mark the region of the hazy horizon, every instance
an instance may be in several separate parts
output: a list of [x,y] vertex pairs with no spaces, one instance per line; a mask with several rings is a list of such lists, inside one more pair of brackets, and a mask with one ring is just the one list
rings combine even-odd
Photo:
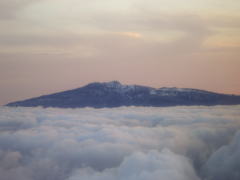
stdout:
[[240,2],[235,0],[185,0],[181,1],[175,0],[161,0],[157,1],[151,0],[104,0],[100,1],[94,0],[90,1],[76,0],[1,0],[0,7],[0,104],[70,89],[79,87],[92,82],[118,80],[125,84],[138,84],[155,87],[181,87],[201,89],[222,93],[235,94],[240,94],[240,59],[240,11]]

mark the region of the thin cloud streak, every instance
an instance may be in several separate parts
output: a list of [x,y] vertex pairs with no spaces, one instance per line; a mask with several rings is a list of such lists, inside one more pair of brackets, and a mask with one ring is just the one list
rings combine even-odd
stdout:
[[[239,12],[235,10],[240,5],[234,1],[219,1],[215,0],[205,1],[188,0],[181,2],[174,0],[168,1],[164,0],[158,1],[132,0],[114,1],[106,0],[102,1],[60,0],[46,0],[42,1],[30,0],[19,1],[15,0],[3,0],[0,4],[0,83],[2,90],[0,94],[0,104],[67,89],[75,88],[94,81],[101,81],[118,80],[128,84],[142,84],[156,87],[171,86],[198,88],[218,92],[240,94],[240,86],[237,79],[240,75],[238,69],[240,64],[238,60],[239,55]],[[67,71],[66,67],[73,68]],[[42,72],[42,78],[38,74]],[[97,77],[94,72],[98,73]]]

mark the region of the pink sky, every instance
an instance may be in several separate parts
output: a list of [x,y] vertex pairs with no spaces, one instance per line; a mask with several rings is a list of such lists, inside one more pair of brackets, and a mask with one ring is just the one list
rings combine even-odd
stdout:
[[16,0],[2,0],[0,6],[0,104],[5,104],[9,102],[79,87],[91,82],[117,80],[125,84],[138,84],[156,87],[182,87],[203,89],[223,93],[240,94],[240,22],[240,2],[232,0],[184,0],[180,2],[176,0],[161,0],[157,1],[151,0],[124,0],[120,1],[114,0],[93,1],[73,0],[45,0],[41,1],[33,0],[24,0],[20,2]]

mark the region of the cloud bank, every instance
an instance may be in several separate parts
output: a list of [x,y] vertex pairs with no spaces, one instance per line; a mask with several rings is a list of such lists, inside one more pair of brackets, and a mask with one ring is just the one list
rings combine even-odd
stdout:
[[1,180],[94,180],[153,180],[157,179],[174,180],[223,180],[227,179],[238,180],[240,168],[240,130],[240,106],[229,106],[199,107],[177,107],[163,108],[125,107],[110,109],[94,109],[90,108],[78,109],[8,108],[10,107],[0,107],[0,168]]
[[[89,1],[83,0],[0,0],[0,7],[0,106],[13,101],[25,99],[68,89],[78,88],[91,82],[101,82],[118,80],[126,84],[139,84],[156,87],[186,87],[233,94],[240,94],[240,86],[239,82],[240,52],[240,1],[234,0],[227,1],[223,0],[140,0],[93,0]],[[61,79],[65,79],[64,84]]]

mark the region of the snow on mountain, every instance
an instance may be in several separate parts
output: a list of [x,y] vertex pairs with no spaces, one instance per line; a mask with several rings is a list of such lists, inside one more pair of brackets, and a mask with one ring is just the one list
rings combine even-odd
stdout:
[[52,107],[72,108],[83,107],[92,107],[99,108],[108,107],[131,106],[165,106],[188,105],[221,105],[240,104],[240,96],[229,95],[216,93],[202,90],[186,88],[178,88],[174,87],[170,88],[164,87],[159,89],[145,86],[135,85],[124,85],[117,81],[113,81],[109,82],[98,83],[100,82],[91,83],[83,87],[75,89],[34,98],[7,104],[7,106],[24,106],[31,107],[35,106]]
[[137,85],[124,85],[117,81],[110,81],[112,82],[107,82],[103,83],[101,83],[107,87],[105,88],[113,89],[118,92],[120,93],[124,93],[135,90],[136,86]]

